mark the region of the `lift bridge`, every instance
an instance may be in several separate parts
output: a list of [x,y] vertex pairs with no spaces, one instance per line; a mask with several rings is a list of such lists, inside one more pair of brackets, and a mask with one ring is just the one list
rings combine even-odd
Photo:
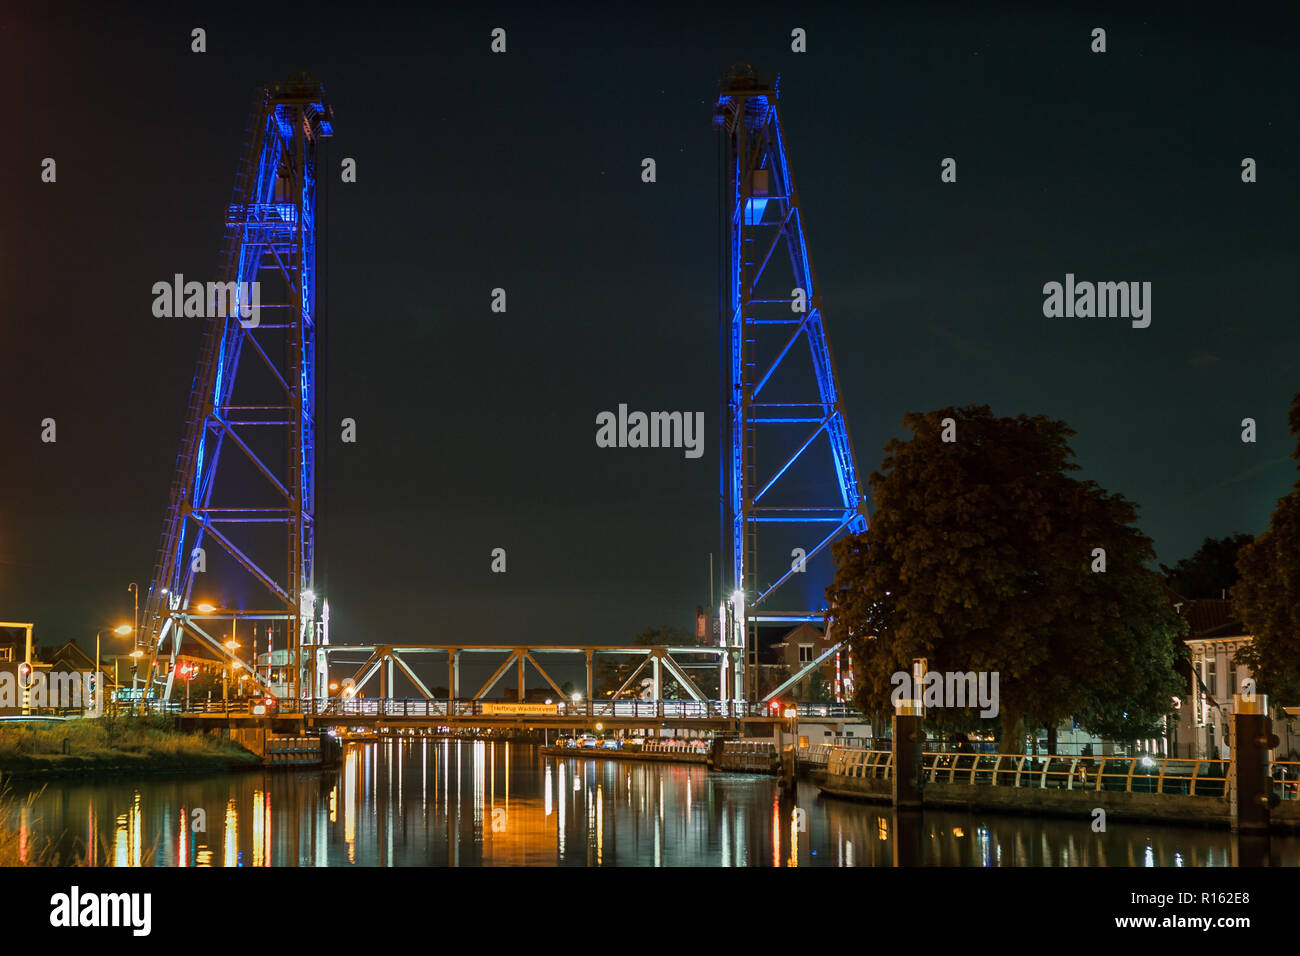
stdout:
[[[715,101],[713,124],[724,136],[722,228],[727,253],[720,298],[722,444],[720,493],[725,585],[716,645],[688,647],[544,647],[501,644],[329,645],[327,603],[316,606],[314,563],[318,313],[316,304],[317,168],[333,119],[322,86],[305,73],[259,91],[227,218],[221,274],[230,282],[270,281],[276,291],[260,306],[273,312],[255,326],[239,315],[208,318],[164,530],[141,629],[149,645],[148,696],[171,698],[174,665],[164,679],[156,661],[169,653],[173,666],[182,635],[189,635],[277,700],[275,713],[349,722],[372,718],[409,722],[492,723],[498,705],[487,698],[507,672],[516,670],[515,716],[524,711],[525,671],[530,666],[555,693],[555,702],[538,718],[715,722],[771,716],[765,705],[843,650],[835,643],[758,701],[757,652],[761,630],[825,620],[821,586],[807,592],[805,571],[841,534],[865,531],[867,511],[858,478],[778,110],[778,86],[741,63],[726,72]],[[275,685],[214,631],[226,621],[234,634],[259,622],[284,634],[288,680]],[[212,569],[199,568],[211,551],[225,559],[222,570],[266,597],[260,610],[222,607],[205,598]],[[610,700],[594,700],[593,667],[598,658],[630,656],[641,660]],[[574,655],[586,668],[586,694],[571,700],[537,659],[541,655]],[[270,499],[251,507],[221,480],[236,464],[260,480]],[[470,696],[459,678],[463,659],[505,655],[495,673]],[[412,665],[447,666],[447,697],[435,696]],[[720,701],[708,701],[687,671],[716,667]],[[667,674],[690,699],[663,701],[660,683]],[[415,688],[418,698],[394,697],[398,673]],[[354,675],[331,685],[331,658],[337,674],[348,657]],[[261,380],[251,399],[236,395],[255,374]]]

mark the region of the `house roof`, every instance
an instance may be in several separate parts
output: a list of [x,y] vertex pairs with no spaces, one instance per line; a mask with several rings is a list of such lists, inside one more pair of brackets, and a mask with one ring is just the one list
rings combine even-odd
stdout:
[[812,624],[805,622],[781,634],[769,634],[766,641],[761,635],[758,653],[758,663],[770,665],[781,665],[785,663],[784,651],[790,643],[801,644],[811,644],[824,643],[826,639],[821,629]]
[[54,665],[63,665],[75,669],[94,669],[95,660],[74,641],[68,641],[47,655],[47,663]]
[[1188,622],[1190,629],[1187,640],[1245,635],[1246,631],[1239,617],[1234,612],[1229,599],[1190,599],[1184,597],[1166,585],[1165,592],[1171,606]]

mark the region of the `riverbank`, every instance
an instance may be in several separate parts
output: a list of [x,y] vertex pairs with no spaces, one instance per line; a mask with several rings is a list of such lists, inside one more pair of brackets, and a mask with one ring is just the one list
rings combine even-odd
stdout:
[[190,733],[175,729],[166,718],[112,718],[106,717],[46,725],[0,724],[0,774],[7,778],[37,778],[92,774],[123,774],[192,771],[221,772],[261,768],[263,758],[231,741],[203,733]]
[[[922,790],[921,799],[923,809],[975,810],[1043,817],[1091,818],[1098,807],[1110,818],[1126,822],[1154,822],[1183,826],[1228,827],[1232,824],[1229,800],[1225,796],[1134,793],[1088,790],[1067,790],[942,782],[927,782]],[[892,781],[885,778],[858,778],[819,770],[812,773],[812,781],[824,795],[881,804],[892,803]],[[1271,811],[1270,827],[1275,830],[1300,831],[1300,802],[1285,801]]]

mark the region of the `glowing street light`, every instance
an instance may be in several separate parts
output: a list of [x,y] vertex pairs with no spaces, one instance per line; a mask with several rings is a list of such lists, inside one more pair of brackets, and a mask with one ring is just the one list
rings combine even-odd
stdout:
[[[228,702],[228,680],[233,670],[233,661],[229,665],[223,666],[223,703]],[[233,657],[241,645],[232,637],[224,642],[223,645]]]
[[130,625],[123,624],[114,628],[106,627],[99,629],[96,634],[95,680],[96,684],[96,696],[98,700],[102,700],[102,689],[99,676],[101,664],[100,660],[101,642],[101,637],[104,632],[110,630],[121,637],[132,633],[133,629]]
[[214,605],[208,602],[203,602],[196,605],[196,610],[203,614],[211,614],[217,609]]

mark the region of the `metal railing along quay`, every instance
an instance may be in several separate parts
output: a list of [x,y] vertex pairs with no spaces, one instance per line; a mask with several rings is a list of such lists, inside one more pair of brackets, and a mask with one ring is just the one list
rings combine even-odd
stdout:
[[[1229,767],[1228,761],[1144,756],[1108,757],[1041,756],[1005,754],[961,754],[925,752],[922,757],[925,782],[978,784],[1005,787],[1202,796],[1226,796]],[[895,756],[889,751],[833,747],[826,761],[827,773],[861,779],[891,779]],[[1300,762],[1274,761],[1272,765],[1274,788],[1284,800],[1300,797]]]

